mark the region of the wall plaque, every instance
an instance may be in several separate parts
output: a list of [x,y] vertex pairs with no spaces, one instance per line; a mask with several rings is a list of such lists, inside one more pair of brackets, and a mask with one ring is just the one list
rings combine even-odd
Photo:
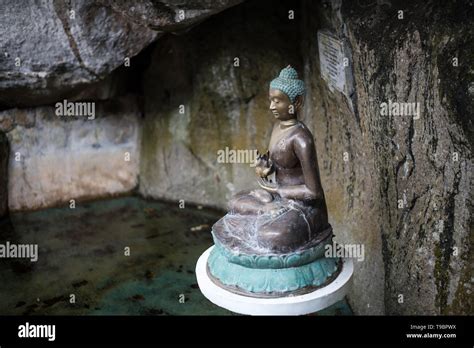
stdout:
[[336,90],[342,93],[349,99],[351,99],[354,92],[354,87],[352,72],[352,66],[350,50],[345,40],[341,40],[327,30],[320,30],[318,33],[318,42],[321,74],[323,79],[327,82],[329,89],[332,91]]

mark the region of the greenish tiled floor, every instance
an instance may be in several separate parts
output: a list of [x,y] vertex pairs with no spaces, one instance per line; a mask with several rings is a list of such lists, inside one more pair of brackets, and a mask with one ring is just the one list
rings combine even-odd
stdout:
[[[21,259],[0,259],[0,314],[13,315],[180,315],[227,315],[231,313],[210,303],[199,291],[194,272],[195,264],[201,253],[211,245],[210,226],[221,217],[222,212],[188,207],[181,209],[176,205],[133,197],[123,197],[114,199],[78,204],[75,209],[55,208],[35,212],[19,213],[11,215],[11,224],[4,222],[0,224],[0,242],[38,244],[39,258],[36,263]],[[352,314],[346,301],[342,301],[319,313],[325,315]],[[69,303],[71,293],[75,295],[76,304]],[[125,247],[130,247],[130,256],[124,256]],[[197,230],[191,228],[201,226]]]

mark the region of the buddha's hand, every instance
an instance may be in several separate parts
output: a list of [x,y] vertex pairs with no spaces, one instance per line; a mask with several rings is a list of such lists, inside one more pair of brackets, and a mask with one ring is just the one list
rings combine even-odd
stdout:
[[270,158],[269,152],[268,150],[265,154],[261,155],[257,152],[257,157],[253,165],[255,167],[255,171],[256,173],[259,178],[266,178],[274,172],[274,167],[273,163]]
[[257,178],[257,181],[260,187],[269,192],[274,193],[278,193],[278,185],[275,184],[277,183],[273,183],[269,181],[265,178],[259,178],[261,177]]

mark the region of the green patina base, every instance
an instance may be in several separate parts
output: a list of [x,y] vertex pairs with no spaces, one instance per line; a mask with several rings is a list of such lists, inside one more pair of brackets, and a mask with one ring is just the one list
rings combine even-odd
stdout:
[[308,263],[294,267],[280,268],[250,268],[234,262],[231,262],[227,256],[222,252],[223,248],[214,247],[208,259],[208,272],[214,282],[223,287],[235,292],[252,296],[263,296],[276,297],[300,294],[312,291],[329,283],[336,277],[340,270],[340,259],[320,257]]

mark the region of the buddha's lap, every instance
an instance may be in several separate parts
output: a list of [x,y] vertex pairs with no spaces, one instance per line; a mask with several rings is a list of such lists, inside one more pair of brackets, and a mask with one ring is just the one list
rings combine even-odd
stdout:
[[262,225],[257,231],[257,239],[259,244],[264,247],[274,250],[281,251],[294,249],[308,242],[313,237],[313,228],[308,220],[311,216],[306,216],[299,211],[295,210],[290,210]]
[[[287,210],[298,210],[306,215],[316,214],[315,207],[300,201],[283,198],[276,194],[271,194],[261,189],[251,190],[242,191],[233,196],[228,204],[229,208],[229,212],[236,214],[248,215],[257,214],[267,214],[265,213],[277,214]],[[262,191],[271,197],[268,201],[261,198],[266,198],[269,196],[263,196]]]
[[[261,190],[248,190],[246,191],[242,191],[236,194],[228,203],[230,212],[247,215],[248,214],[259,214],[269,212],[273,210],[277,210],[282,206],[279,202],[275,200],[271,194],[265,191]],[[269,195],[264,195],[262,191],[268,194]]]
[[215,224],[213,228],[217,238],[225,245],[241,245],[242,243],[246,245],[258,245],[276,252],[285,252],[295,250],[299,247],[305,245],[313,236],[313,229],[309,221],[310,217],[299,211],[294,209],[290,209],[276,215],[269,213],[250,215],[245,215],[228,213],[219,222]]
[[243,191],[236,195],[230,202],[230,212],[224,217],[228,229],[227,233],[244,240],[248,238],[251,234],[256,238],[259,245],[277,252],[282,252],[296,249],[312,239],[316,232],[319,230],[317,221],[319,216],[319,209],[312,206],[306,205],[303,202],[285,199],[278,196],[271,202],[265,203],[260,201],[248,191]]

